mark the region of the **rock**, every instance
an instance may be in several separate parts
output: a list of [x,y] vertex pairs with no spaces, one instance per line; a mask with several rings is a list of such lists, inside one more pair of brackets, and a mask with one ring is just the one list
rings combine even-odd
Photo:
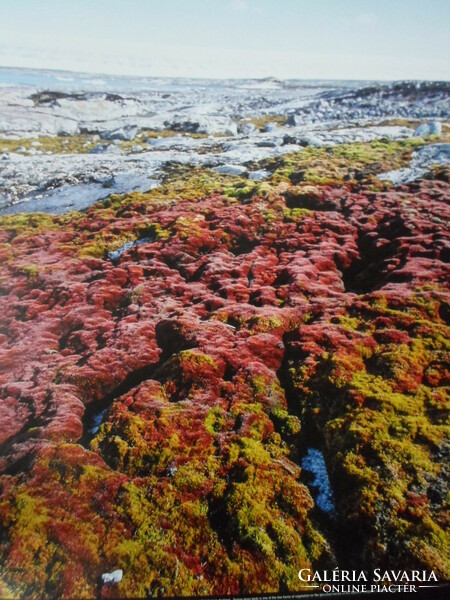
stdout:
[[433,122],[424,123],[420,125],[415,129],[414,133],[414,137],[426,137],[432,135],[436,135],[440,136],[442,133],[442,123],[435,121],[431,121]]
[[320,147],[326,145],[326,142],[323,142],[319,137],[312,135],[307,134],[309,135],[302,135],[297,138],[297,143],[303,146],[307,146]]
[[248,123],[240,124],[238,127],[238,132],[246,136],[256,133],[260,130],[256,127],[253,123],[249,122]]
[[389,181],[394,185],[399,185],[403,183],[409,183],[425,175],[432,166],[445,166],[450,165],[450,143],[442,143],[440,144],[432,144],[421,147],[418,151],[413,153],[411,163],[409,167],[405,167],[376,175],[381,180],[385,180]]
[[[169,147],[162,142],[156,153],[135,152],[134,160],[139,160],[139,169],[155,171],[172,159],[183,162],[217,164],[216,152],[226,143],[222,136],[235,136],[239,126],[240,135],[233,139],[236,151],[222,158],[224,162],[235,164],[261,160],[296,150],[296,144],[319,146],[319,142],[328,145],[358,141],[368,141],[387,136],[397,139],[406,137],[406,132],[363,126],[360,122],[378,122],[396,116],[432,123],[445,119],[448,112],[448,84],[385,84],[361,88],[338,84],[320,90],[315,86],[292,83],[267,90],[257,82],[250,84],[251,91],[238,85],[233,91],[226,85],[217,82],[205,85],[193,84],[188,88],[174,90],[168,96],[151,85],[136,96],[102,91],[56,92],[51,90],[32,94],[16,89],[4,90],[0,96],[0,131],[4,139],[27,139],[31,141],[39,136],[53,137],[59,133],[91,135],[85,146],[81,145],[80,152],[87,152],[96,140],[97,132],[103,131],[102,137],[113,137],[115,132],[125,131],[125,137],[132,137],[133,129],[161,131],[167,126],[205,134],[194,139],[195,143]],[[22,199],[37,191],[37,184],[53,177],[55,171],[81,173],[88,179],[98,170],[126,171],[130,156],[127,148],[122,160],[112,160],[108,150],[103,161],[87,160],[80,154],[59,154],[68,144],[67,139],[55,141],[54,157],[24,154],[33,160],[21,166],[9,164],[2,172],[2,194]],[[260,115],[275,111],[275,105],[279,114],[288,116],[291,129],[281,127],[261,136],[245,115]],[[304,130],[313,138],[308,141],[304,132],[302,141],[296,139]],[[281,138],[284,133],[288,133],[280,147],[274,138]],[[94,149],[93,153],[103,153],[101,149]],[[347,122],[349,127],[341,130]],[[79,85],[89,85],[84,81]]]
[[174,131],[188,133],[188,134],[201,133],[211,135],[221,134],[230,135],[236,135],[238,130],[237,125],[231,118],[221,116],[200,114],[194,119],[185,119],[178,117],[170,121],[165,121],[165,127]]
[[423,177],[426,173],[426,169],[418,168],[413,168],[406,167],[394,170],[383,173],[376,176],[382,181],[389,181],[395,186],[411,182],[420,177]]
[[180,120],[175,120],[171,122],[165,122],[165,126],[169,129],[186,133],[198,133],[200,128],[200,121]]
[[98,144],[87,153],[92,154],[115,154],[119,155],[124,153],[123,152],[120,147],[114,144]]
[[255,143],[256,147],[267,148],[275,148],[279,146],[282,140],[278,138],[274,138],[276,139],[265,139],[258,141]]
[[105,131],[100,133],[100,138],[103,139],[112,141],[114,140],[131,141],[135,138],[138,131],[138,127],[131,125],[109,131]]
[[287,134],[283,136],[283,145],[288,145],[297,144],[298,142],[298,138],[292,135]]
[[102,583],[104,584],[119,583],[122,581],[123,575],[123,570],[121,569],[117,569],[112,572],[108,573],[103,573],[102,576]]
[[156,138],[149,138],[145,141],[153,148],[159,150],[169,150],[173,148],[185,149],[195,147],[197,143],[197,140],[187,135],[183,136],[180,133],[176,136],[172,136]]
[[248,177],[249,179],[254,180],[260,181],[270,176],[270,172],[266,170],[262,169],[260,170],[254,171],[249,173]]
[[54,131],[50,130],[50,133],[53,133],[59,136],[71,136],[79,132],[78,128],[78,124],[76,120],[70,119],[66,119],[62,118],[57,120],[56,125]]
[[109,144],[97,144],[97,145],[90,149],[88,153],[91,154],[100,154],[105,153],[105,152],[109,146]]
[[217,167],[215,167],[212,169],[218,173],[230,175],[242,175],[247,172],[247,168],[239,165],[228,164],[224,164]]
[[223,132],[227,135],[237,135],[238,132],[238,128],[236,123],[232,121],[231,121],[224,127]]
[[297,127],[302,125],[303,124],[302,120],[300,116],[295,114],[290,114],[287,121],[287,125],[288,125],[292,127]]
[[263,131],[267,133],[275,132],[279,130],[279,127],[277,123],[275,122],[267,122],[264,126],[264,127]]

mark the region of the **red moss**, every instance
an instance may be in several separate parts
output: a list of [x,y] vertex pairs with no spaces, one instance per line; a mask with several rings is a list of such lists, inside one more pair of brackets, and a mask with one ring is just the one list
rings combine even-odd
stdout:
[[[448,268],[443,260],[448,239],[443,224],[448,217],[449,184],[439,181],[424,181],[403,188],[377,192],[362,187],[321,185],[265,196],[251,195],[242,203],[219,192],[196,200],[141,197],[95,207],[69,221],[55,217],[45,231],[4,224],[0,233],[11,248],[1,247],[0,354],[2,442],[0,511],[6,527],[0,548],[8,582],[27,596],[99,596],[190,595],[259,593],[298,589],[298,568],[315,564],[334,564],[330,550],[309,519],[313,503],[294,462],[295,446],[308,443],[308,434],[288,411],[315,425],[334,479],[343,521],[370,533],[360,542],[361,560],[380,565],[397,555],[409,565],[429,567],[442,531],[442,502],[426,490],[441,483],[440,458],[446,375],[443,359]],[[140,237],[149,223],[161,229],[153,241],[128,249],[114,265],[106,253]],[[86,409],[107,409],[100,430],[88,436],[83,418]],[[125,579],[116,586],[100,586],[100,573],[122,567]],[[420,553],[415,545],[422,533],[429,553]],[[15,567],[28,570],[22,581]],[[406,518],[414,524],[401,534]],[[292,207],[307,200],[312,207]],[[444,560],[437,567],[448,574]],[[406,487],[396,488],[399,477]]]

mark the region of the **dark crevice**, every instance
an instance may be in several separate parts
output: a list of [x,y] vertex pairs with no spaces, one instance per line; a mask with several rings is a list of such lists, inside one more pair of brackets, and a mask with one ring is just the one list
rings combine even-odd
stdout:
[[140,245],[153,243],[157,240],[157,236],[153,234],[148,236],[139,238],[133,241],[129,241],[125,243],[120,247],[115,250],[107,252],[107,259],[108,257],[115,266],[119,263],[120,259],[124,253],[135,248]]
[[[345,291],[358,294],[365,294],[379,289],[387,283],[402,283],[406,276],[398,272],[406,263],[406,256],[401,257],[401,261],[393,272],[386,271],[389,263],[394,257],[399,257],[400,242],[397,238],[404,236],[409,232],[398,217],[388,224],[383,223],[379,226],[376,237],[372,237],[365,233],[359,232],[357,241],[359,254],[359,259],[355,260],[348,268],[342,270],[342,277]],[[376,244],[383,239],[387,242],[383,245]]]
[[[295,388],[290,371],[306,358],[307,354],[296,340],[297,335],[294,331],[283,335],[283,343],[286,348],[281,365],[277,373],[280,384],[284,391],[289,414],[298,417],[301,423],[301,429],[299,433],[294,435],[283,436],[291,451],[290,458],[302,468],[300,481],[308,488],[315,502],[315,506],[310,515],[311,520],[319,530],[323,532],[328,541],[334,555],[338,537],[338,515],[335,509],[332,489],[328,477],[327,470],[329,466],[324,463],[321,475],[326,478],[326,482],[317,481],[317,475],[314,468],[307,468],[307,459],[311,464],[311,452],[314,458],[325,461],[324,453],[325,447],[323,436],[316,423],[310,413],[307,402]],[[324,486],[328,486],[331,503],[326,504],[323,500]]]
[[236,256],[250,253],[258,245],[259,241],[255,239],[251,239],[243,234],[236,238],[236,239],[229,251]]
[[[10,454],[7,456],[6,465],[2,470],[2,475],[7,475],[14,476],[29,472],[33,464],[35,459],[35,455],[34,451],[29,451],[25,454],[17,458]],[[20,439],[17,443],[21,443]]]
[[367,373],[374,376],[380,376],[386,379],[393,377],[392,367],[388,364],[383,356],[374,353],[368,358],[363,358],[365,367]]
[[439,307],[439,315],[443,322],[448,326],[450,326],[450,305],[444,302],[443,301]]
[[[287,208],[292,209],[298,208],[326,212],[339,210],[334,201],[323,199],[310,193],[304,193],[293,190],[288,190],[283,195]],[[293,181],[294,185],[301,182],[302,181]]]
[[59,344],[58,347],[59,351],[60,351],[69,347],[69,340],[73,333],[82,329],[82,327],[81,323],[76,326],[70,329],[64,334],[63,334],[59,340]]
[[290,285],[293,281],[293,278],[288,269],[287,268],[283,268],[283,269],[279,271],[275,280],[272,285],[275,289],[276,288],[286,285]]
[[24,469],[32,458],[20,457],[15,459],[15,453],[13,449],[16,445],[19,446],[30,439],[34,439],[38,440],[41,436],[41,431],[53,418],[56,414],[56,408],[52,402],[52,393],[48,392],[45,399],[45,408],[41,415],[37,416],[33,402],[31,398],[22,399],[27,405],[30,411],[30,415],[26,422],[20,430],[0,445],[0,456],[7,456],[9,461],[6,471],[10,474],[20,473],[21,469],[17,466],[22,460],[25,461],[23,465]]
[[196,270],[191,276],[187,278],[188,283],[189,282],[197,282],[201,280],[204,274],[205,274],[208,267],[208,261],[204,261]]
[[226,492],[221,500],[210,499],[208,507],[208,516],[209,522],[212,528],[216,533],[220,542],[225,549],[229,556],[231,556],[235,537],[230,526],[230,518],[227,509],[226,500]]
[[167,320],[159,322],[155,330],[156,338],[158,345],[161,349],[159,360],[129,373],[121,383],[99,401],[92,402],[86,407],[83,419],[83,435],[78,442],[87,448],[96,434],[109,409],[116,399],[128,393],[145,381],[152,379],[161,380],[163,368],[173,356],[183,350],[191,349],[195,346],[183,335],[182,328],[174,321]]
[[223,381],[224,381],[228,382],[233,380],[235,374],[235,370],[231,364],[227,363],[223,377]]
[[[356,569],[361,568],[365,541],[372,536],[371,525],[352,513],[348,514],[349,490],[348,479],[336,457],[336,449],[327,442],[324,435],[324,428],[326,424],[314,410],[320,400],[303,397],[295,388],[290,370],[296,371],[307,356],[301,346],[297,332],[285,334],[283,341],[286,349],[281,366],[277,373],[281,385],[285,392],[289,413],[300,418],[301,430],[291,445],[291,459],[302,467],[300,481],[307,486],[316,505],[309,515],[313,524],[323,533],[329,544],[337,564]],[[333,513],[321,510],[319,494],[321,493],[318,476],[327,472],[336,509]],[[337,403],[336,393],[327,388],[326,372],[322,370],[316,386],[317,393]],[[364,456],[368,464],[377,464],[378,456]],[[383,368],[382,365],[374,364],[373,369]],[[318,469],[311,468],[311,461],[314,467],[314,460]]]
[[[299,417],[301,424],[301,431],[293,437],[285,438],[285,441],[291,449],[291,459],[302,467],[300,480],[309,490],[315,502],[315,506],[309,515],[314,526],[323,533],[331,548],[331,555],[323,559],[350,568],[361,567],[361,555],[366,534],[361,523],[355,523],[340,512],[340,507],[345,507],[348,494],[347,486],[342,483],[338,465],[335,460],[335,451],[326,444],[323,429],[324,424],[319,421],[314,411],[316,403],[305,397],[296,389],[292,378],[291,369],[297,370],[308,354],[302,348],[296,332],[285,333],[283,340],[286,350],[277,375],[285,394],[289,414]],[[331,396],[331,390],[322,389],[320,393]]]
[[265,306],[264,305],[265,303],[264,298],[261,294],[261,290],[257,290],[257,291],[251,293],[249,297],[249,304],[251,304],[257,307]]

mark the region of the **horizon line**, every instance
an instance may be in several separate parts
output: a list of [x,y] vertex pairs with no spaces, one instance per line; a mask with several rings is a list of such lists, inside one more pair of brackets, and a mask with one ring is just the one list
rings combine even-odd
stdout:
[[383,78],[370,79],[358,78],[338,78],[316,77],[312,78],[302,77],[292,77],[284,78],[273,75],[261,77],[248,76],[244,77],[221,77],[201,76],[167,75],[136,75],[120,73],[110,73],[94,71],[79,71],[71,69],[60,69],[48,67],[31,67],[4,65],[0,65],[0,70],[15,70],[39,72],[45,72],[62,73],[87,76],[96,76],[110,78],[122,78],[142,80],[155,79],[163,80],[164,79],[189,80],[234,81],[250,80],[259,81],[294,81],[317,82],[355,82],[380,83],[384,82],[389,83],[450,83],[450,79],[439,79]]

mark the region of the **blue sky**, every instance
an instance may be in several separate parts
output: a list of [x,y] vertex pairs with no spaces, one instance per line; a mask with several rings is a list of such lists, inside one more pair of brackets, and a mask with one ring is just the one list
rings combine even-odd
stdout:
[[261,77],[372,79],[450,79],[450,0],[0,0],[0,65],[75,70],[103,73],[151,76]]

